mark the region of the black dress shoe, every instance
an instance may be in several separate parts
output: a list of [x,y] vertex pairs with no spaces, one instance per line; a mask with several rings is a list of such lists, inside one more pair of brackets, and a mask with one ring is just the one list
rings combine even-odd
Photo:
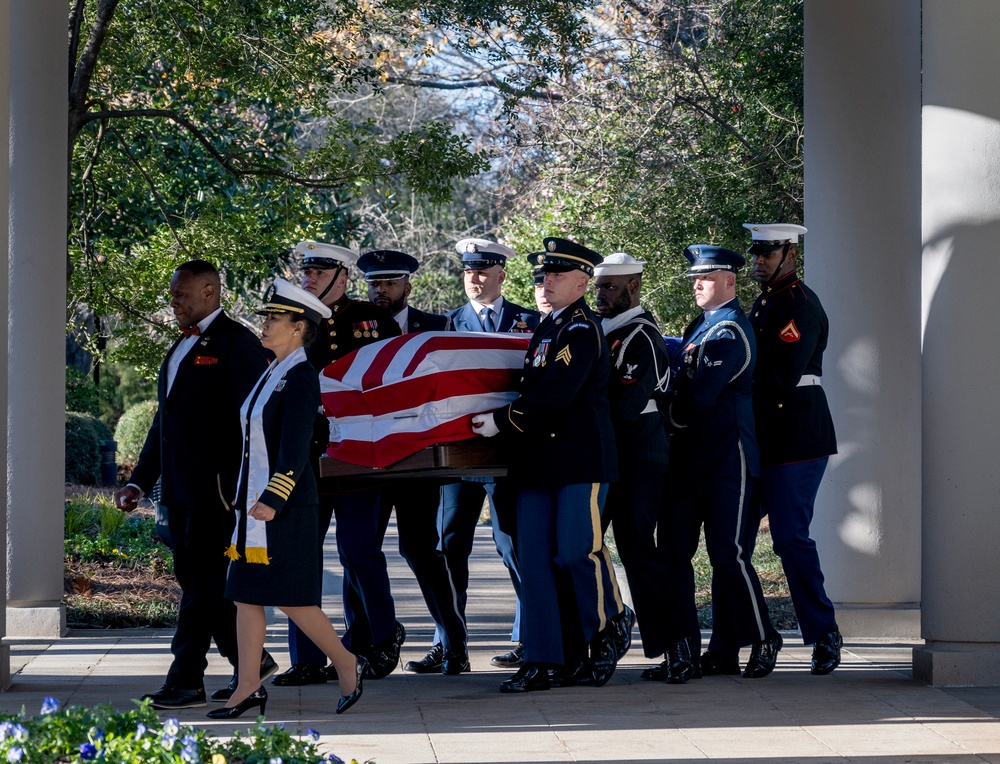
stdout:
[[393,634],[387,643],[377,649],[373,649],[365,654],[367,665],[365,678],[380,679],[392,673],[398,665],[401,648],[405,641],[405,629],[400,622],[396,620]]
[[[211,694],[210,699],[215,702],[225,702],[229,700],[238,685],[238,672],[234,672],[231,679],[227,687],[217,690]],[[262,683],[277,672],[278,666],[271,655],[265,651],[260,666],[260,680]]]
[[510,678],[500,684],[501,692],[510,693],[523,693],[550,689],[549,676],[547,670],[535,665],[526,663]]
[[728,658],[707,650],[700,658],[700,667],[702,676],[725,675],[739,675],[741,672],[738,657]]
[[523,643],[518,643],[514,650],[501,655],[495,656],[490,661],[491,665],[504,668],[508,668],[521,666],[524,662],[524,650]]
[[149,700],[153,708],[169,710],[202,707],[207,705],[205,692],[203,688],[193,689],[181,688],[175,685],[165,684],[156,692],[143,695],[139,700]]
[[464,651],[455,651],[445,653],[441,667],[441,673],[448,675],[458,675],[462,673],[469,672],[471,669],[468,653]]
[[258,707],[260,708],[260,715],[264,715],[268,695],[265,688],[261,686],[241,702],[232,707],[225,707],[214,709],[207,714],[207,718],[218,719],[230,719],[239,717],[248,710]]
[[404,671],[421,674],[438,673],[442,672],[442,666],[444,659],[444,651],[442,643],[435,643],[422,660],[416,661],[408,661],[404,666]]
[[301,663],[292,665],[289,669],[273,678],[271,684],[275,686],[299,686],[326,683],[327,678],[322,665]]
[[811,665],[811,673],[815,675],[825,675],[830,673],[839,666],[841,659],[841,651],[843,644],[843,640],[839,631],[835,630],[824,635],[815,643],[812,654]]
[[675,684],[686,683],[689,679],[701,677],[701,673],[697,659],[692,658],[689,639],[682,639],[668,646],[664,661],[657,666],[646,669],[639,674],[642,679],[664,681]]
[[597,636],[590,646],[590,660],[594,685],[600,687],[607,683],[615,672],[617,661],[617,650],[615,644],[615,629],[610,626]]
[[367,661],[363,656],[356,657],[356,687],[354,691],[349,694],[340,697],[336,710],[337,715],[345,712],[355,704],[360,698],[363,692],[363,677],[368,666]]
[[784,644],[780,633],[774,632],[771,636],[761,641],[754,642],[751,648],[751,654],[743,674],[743,678],[763,678],[770,674],[775,668],[778,653]]
[[632,631],[636,622],[636,617],[634,612],[626,604],[622,613],[614,619],[614,642],[616,653],[616,659],[620,661],[630,648],[632,640]]
[[563,667],[549,671],[549,680],[551,688],[562,688],[578,686],[594,686],[595,682],[592,665],[588,659],[580,662],[574,667]]

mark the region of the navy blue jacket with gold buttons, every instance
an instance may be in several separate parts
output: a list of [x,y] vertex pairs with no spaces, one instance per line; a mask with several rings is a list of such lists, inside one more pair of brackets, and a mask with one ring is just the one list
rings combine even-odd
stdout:
[[371,303],[352,299],[345,295],[330,307],[333,312],[332,317],[321,322],[319,328],[319,335],[306,354],[316,370],[321,371],[330,363],[363,346],[385,339],[400,336],[401,332],[399,326],[387,310]]
[[828,319],[816,294],[800,280],[794,272],[764,288],[755,302],[750,317],[756,337],[758,356],[754,375],[753,404],[762,463],[766,465],[792,463],[820,458],[837,452],[836,434],[827,399],[821,384],[823,354],[827,344],[829,329]]
[[597,318],[582,297],[561,311],[557,317],[546,316],[532,335],[518,389],[519,397],[509,405],[494,412],[494,420],[504,439],[510,477],[518,483],[548,487],[581,483],[605,483],[617,480],[617,460],[608,400],[608,384],[610,369],[608,346]]

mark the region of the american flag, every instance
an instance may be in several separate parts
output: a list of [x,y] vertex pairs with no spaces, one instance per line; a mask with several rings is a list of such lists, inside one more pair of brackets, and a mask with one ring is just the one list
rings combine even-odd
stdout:
[[381,469],[434,444],[472,438],[471,416],[501,407],[518,397],[513,390],[522,369],[530,336],[466,332],[426,332],[406,335],[365,346],[328,365],[320,377],[322,400],[330,425],[330,444],[326,455],[351,464]]

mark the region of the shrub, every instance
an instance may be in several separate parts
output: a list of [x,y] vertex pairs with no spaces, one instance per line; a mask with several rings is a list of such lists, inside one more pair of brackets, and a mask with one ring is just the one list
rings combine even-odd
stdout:
[[127,409],[118,421],[114,435],[117,442],[117,463],[122,467],[130,471],[136,464],[147,434],[157,410],[157,402],[153,400],[148,400],[136,404]]
[[67,411],[77,412],[97,416],[99,412],[98,391],[91,378],[72,366],[68,366],[65,371],[66,381],[65,403]]
[[85,485],[96,485],[100,478],[100,447],[103,441],[112,439],[112,435],[107,426],[94,416],[73,412],[67,412],[65,426],[66,445],[65,450],[65,482],[79,483]]

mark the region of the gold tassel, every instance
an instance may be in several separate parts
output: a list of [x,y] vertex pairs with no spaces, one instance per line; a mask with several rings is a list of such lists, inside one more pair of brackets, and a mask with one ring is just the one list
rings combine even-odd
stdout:
[[227,549],[224,553],[225,556],[234,561],[240,558],[236,545],[233,542]]
[[269,560],[266,548],[254,547],[247,547],[245,551],[247,563],[269,564]]

